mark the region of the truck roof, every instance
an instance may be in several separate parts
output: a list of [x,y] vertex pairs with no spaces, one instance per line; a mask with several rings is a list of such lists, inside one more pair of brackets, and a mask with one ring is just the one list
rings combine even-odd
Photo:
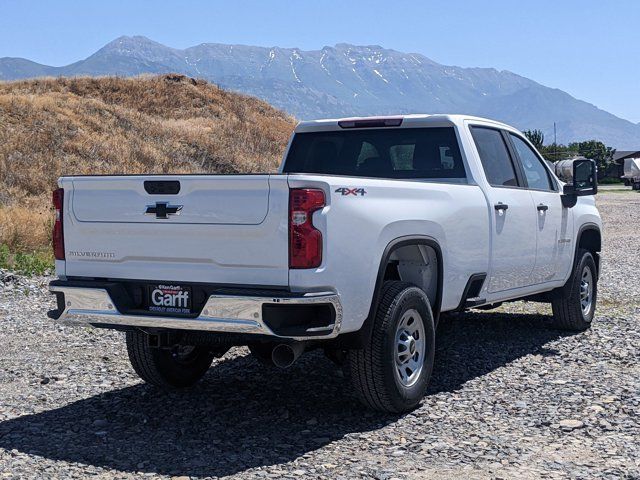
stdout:
[[[410,114],[406,115],[393,115],[358,117],[351,117],[302,121],[296,126],[295,133],[306,132],[340,130],[347,127],[340,127],[345,124],[352,126],[349,128],[357,128],[357,122],[363,122],[363,123],[380,121],[381,125],[372,128],[383,128],[392,126],[395,128],[412,128],[424,126],[445,126],[460,125],[464,120],[479,121],[486,123],[490,123],[502,128],[513,129],[513,127],[497,121],[485,118],[475,116],[459,114]],[[393,125],[394,121],[401,121],[401,125]],[[384,125],[385,120],[390,124]]]

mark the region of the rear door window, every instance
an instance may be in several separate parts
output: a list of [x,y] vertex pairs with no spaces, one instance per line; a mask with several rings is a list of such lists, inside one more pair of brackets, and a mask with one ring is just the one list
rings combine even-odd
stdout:
[[501,187],[517,187],[519,185],[514,166],[504,139],[500,130],[475,126],[470,129],[477,148],[486,177],[490,185]]
[[284,173],[310,173],[405,179],[440,179],[455,182],[466,182],[466,172],[454,127],[434,127],[432,128],[402,128],[360,129],[319,132],[297,133],[294,137],[283,169]]

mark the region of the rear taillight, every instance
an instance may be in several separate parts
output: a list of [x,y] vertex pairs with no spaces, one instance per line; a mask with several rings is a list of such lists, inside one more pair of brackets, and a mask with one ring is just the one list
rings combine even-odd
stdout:
[[313,212],[325,207],[325,196],[323,191],[318,189],[291,189],[289,201],[289,268],[296,269],[314,268],[320,266],[322,259],[322,233],[313,226],[312,219]]
[[55,218],[52,235],[52,242],[55,260],[65,260],[63,225],[63,211],[64,189],[60,188],[53,192],[52,200],[55,211]]

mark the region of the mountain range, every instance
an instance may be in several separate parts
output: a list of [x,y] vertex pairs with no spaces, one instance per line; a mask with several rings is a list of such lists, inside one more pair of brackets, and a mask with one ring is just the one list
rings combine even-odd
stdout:
[[184,49],[171,48],[141,36],[124,37],[112,41],[86,59],[61,67],[47,66],[21,58],[0,58],[0,80],[13,80],[46,76],[128,76],[174,72],[205,79],[224,88],[256,96],[300,119],[343,116],[418,113],[465,113],[493,118],[513,125],[521,129],[541,129],[545,135],[547,144],[553,140],[553,123],[556,122],[559,143],[596,138],[618,149],[640,149],[640,125],[620,118],[561,90],[547,87],[515,73],[488,68],[466,68],[440,64],[420,54],[405,53],[375,45],[363,46],[340,44],[306,52],[296,48],[264,47],[207,43]]

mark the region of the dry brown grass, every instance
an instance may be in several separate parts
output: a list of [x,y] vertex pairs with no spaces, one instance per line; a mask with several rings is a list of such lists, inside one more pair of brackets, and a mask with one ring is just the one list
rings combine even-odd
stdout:
[[53,219],[48,206],[43,206],[41,201],[37,201],[32,209],[19,205],[13,205],[6,207],[0,208],[0,241],[9,247],[13,252],[26,252],[35,251],[49,245]]
[[258,99],[225,91],[207,82],[178,75],[164,75],[155,77],[123,78],[59,78],[0,83],[0,244],[5,243],[14,251],[29,251],[48,244],[50,220],[50,195],[60,175],[74,174],[195,173],[237,173],[275,171],[294,124],[292,118]]

